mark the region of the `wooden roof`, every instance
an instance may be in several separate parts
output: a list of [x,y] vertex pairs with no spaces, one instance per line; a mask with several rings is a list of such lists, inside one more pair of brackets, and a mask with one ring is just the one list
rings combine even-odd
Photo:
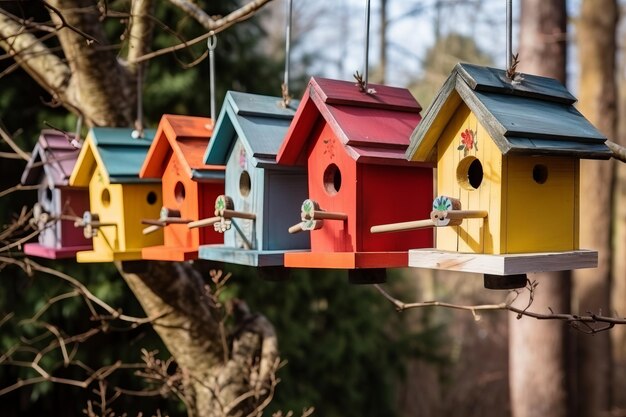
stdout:
[[41,183],[45,174],[49,185],[58,186],[64,186],[68,185],[70,176],[79,155],[79,150],[69,143],[75,136],[71,133],[65,134],[58,131],[46,129],[42,131],[34,148],[21,178],[21,183],[25,185],[35,185]]
[[394,164],[405,162],[405,151],[409,143],[410,134],[421,120],[421,106],[406,89],[374,84],[368,86],[376,91],[373,95],[360,92],[354,82],[316,78],[311,78],[300,105],[279,152],[277,159],[280,164],[305,164],[307,143],[311,138],[312,131],[317,122],[322,118],[330,125],[351,156],[360,162],[370,162],[395,160]]
[[213,121],[209,118],[166,114],[162,116],[155,136],[139,174],[141,178],[162,178],[166,166],[167,158],[173,153],[189,177],[196,180],[219,179],[224,177],[224,165],[208,165],[203,162],[203,155],[213,133]]
[[144,138],[135,138],[131,136],[133,130],[128,128],[93,127],[89,132],[79,155],[77,163],[70,177],[70,186],[88,186],[92,175],[97,165],[101,166],[108,182],[113,183],[127,183],[154,182],[154,180],[140,179],[139,172],[146,156],[155,134],[155,129],[144,129]]
[[255,166],[271,166],[276,164],[276,155],[291,122],[299,101],[292,101],[289,107],[282,107],[282,98],[240,92],[228,91],[213,133],[213,138],[209,144],[203,160],[208,164],[225,164],[234,143],[239,136],[247,152]]
[[406,154],[408,159],[422,161],[432,159],[435,144],[459,105],[464,102],[476,116],[503,154],[556,155],[595,159],[609,159],[610,151],[604,143],[606,139],[573,105],[576,100],[561,83],[554,79],[532,75],[524,74],[515,82],[508,81],[503,70],[467,64],[458,64],[424,115],[424,119],[411,136],[411,144]]

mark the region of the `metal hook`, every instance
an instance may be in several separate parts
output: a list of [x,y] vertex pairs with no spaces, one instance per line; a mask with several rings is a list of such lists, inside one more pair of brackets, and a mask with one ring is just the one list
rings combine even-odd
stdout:
[[207,44],[209,57],[209,65],[210,87],[210,113],[213,124],[215,124],[216,120],[215,107],[216,109],[215,100],[215,84],[214,53],[217,43],[217,38],[212,30],[207,40]]

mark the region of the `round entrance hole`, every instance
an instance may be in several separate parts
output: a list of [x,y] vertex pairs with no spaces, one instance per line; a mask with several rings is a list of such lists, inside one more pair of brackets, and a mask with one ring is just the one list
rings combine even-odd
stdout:
[[157,195],[155,192],[151,191],[147,194],[146,200],[149,205],[154,205],[157,201]]
[[174,195],[176,200],[178,203],[182,203],[185,199],[186,194],[184,185],[182,182],[178,181],[175,185],[174,191]]
[[52,202],[53,198],[53,192],[51,188],[46,188],[45,191],[45,197],[46,201]]
[[328,166],[325,170],[323,176],[324,185],[326,192],[330,195],[334,195],[338,193],[341,188],[342,180],[341,173],[337,165],[333,163]]
[[547,180],[548,176],[548,170],[546,166],[541,164],[538,164],[534,166],[533,171],[533,179],[536,183],[540,184],[544,184]]
[[251,178],[249,174],[246,170],[245,170],[241,172],[239,180],[239,191],[242,197],[246,197],[250,194],[251,188]]
[[457,180],[463,189],[472,190],[476,190],[481,185],[483,178],[483,168],[481,162],[476,158],[472,156],[468,156],[461,160],[457,168]]
[[101,201],[104,207],[108,207],[110,204],[111,198],[109,190],[105,188],[102,192],[101,195]]

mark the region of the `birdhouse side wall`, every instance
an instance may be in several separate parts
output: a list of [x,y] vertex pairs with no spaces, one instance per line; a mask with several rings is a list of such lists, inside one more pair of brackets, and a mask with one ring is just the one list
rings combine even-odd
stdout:
[[502,236],[502,213],[506,211],[504,195],[506,191],[502,186],[503,158],[498,148],[482,125],[465,104],[460,104],[437,142],[437,195],[443,195],[459,199],[463,210],[485,210],[489,215],[484,219],[466,219],[458,226],[436,228],[436,248],[442,250],[475,253],[495,254],[506,253],[506,243]]
[[367,164],[358,164],[358,214],[357,225],[359,238],[357,251],[368,252],[404,251],[416,248],[433,248],[433,229],[416,230],[399,233],[388,233],[374,234],[370,233],[370,228],[375,225],[409,221],[429,218],[432,207],[434,185],[433,180],[433,169],[425,167],[396,166]]
[[504,234],[506,241],[506,253],[565,251],[578,250],[579,200],[578,192],[579,180],[579,160],[574,158],[542,156],[535,157],[518,155],[506,156],[506,220]]
[[[196,182],[190,179],[188,175],[177,159],[171,152],[162,178],[162,189],[163,207],[172,210],[178,210],[181,214],[181,218],[192,220],[199,220],[199,211],[198,186]],[[189,247],[197,248],[199,244],[199,236],[202,228],[190,229],[184,224],[171,224],[164,228],[164,245],[170,247]]]
[[124,251],[139,250],[144,247],[150,246],[154,246],[163,244],[163,229],[153,233],[145,235],[141,232],[145,226],[140,222],[144,218],[158,218],[163,205],[162,196],[161,184],[157,183],[144,183],[142,184],[122,184],[123,196],[123,212],[117,215],[123,219],[121,229],[121,235],[123,238],[120,243],[120,249]]
[[122,184],[109,184],[100,167],[97,167],[94,172],[89,184],[90,208],[91,213],[99,216],[99,223],[113,223],[117,226],[107,226],[99,228],[96,235],[93,239],[93,251],[97,254],[102,254],[104,260],[110,259],[110,253],[118,251],[126,245],[123,241],[124,220],[123,215],[124,208]]
[[[242,219],[232,219],[239,227],[245,237],[252,245],[254,249],[263,250],[261,237],[262,233],[264,215],[263,211],[265,194],[265,181],[264,169],[254,166],[251,156],[246,149],[242,140],[237,137],[228,157],[225,174],[225,191],[226,195],[233,198],[234,210],[256,214],[256,220]],[[224,245],[239,248],[246,248],[246,243],[234,226],[224,233]]]
[[[59,209],[62,214],[67,215],[81,217],[85,211],[89,211],[89,193],[87,189],[62,188],[58,190],[60,195],[60,204]],[[68,219],[63,219],[59,221],[61,232],[61,247],[86,246],[90,244],[92,240],[84,238],[83,230],[74,226],[74,220]]]
[[[215,201],[218,196],[225,193],[225,183],[221,181],[216,183],[198,183],[199,203],[199,218],[209,218],[214,216],[215,206]],[[224,234],[215,231],[213,227],[206,227],[202,228],[199,228],[199,237],[200,245],[207,244],[222,244],[224,241]]]
[[329,124],[321,120],[312,132],[313,137],[308,153],[308,173],[309,197],[320,204],[322,210],[343,213],[349,217],[346,221],[336,220],[325,220],[322,229],[311,231],[311,251],[316,252],[353,252],[357,250],[357,183],[357,175],[356,162],[347,153],[343,145]]
[[310,233],[300,233],[290,234],[287,229],[300,221],[299,213],[302,203],[308,196],[307,173],[282,170],[265,169],[266,196],[265,201],[261,246],[266,250],[310,249]]

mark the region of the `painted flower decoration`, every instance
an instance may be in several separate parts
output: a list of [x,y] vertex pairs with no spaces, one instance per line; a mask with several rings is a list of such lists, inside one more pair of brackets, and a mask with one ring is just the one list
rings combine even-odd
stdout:
[[444,196],[438,196],[433,202],[433,210],[443,211],[447,211],[452,209],[452,203],[450,199],[448,197]]
[[457,149],[459,150],[463,150],[466,152],[473,149],[478,150],[477,146],[477,142],[475,136],[476,136],[474,131],[470,129],[465,129],[461,134],[461,143]]

